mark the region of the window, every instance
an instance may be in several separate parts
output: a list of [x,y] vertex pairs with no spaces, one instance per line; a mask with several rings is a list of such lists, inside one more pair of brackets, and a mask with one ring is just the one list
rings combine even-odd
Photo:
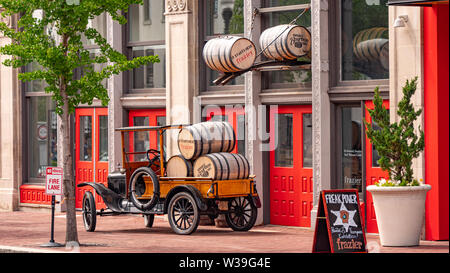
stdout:
[[[380,167],[378,160],[380,160],[381,157],[375,147],[375,145],[372,145],[372,167]],[[374,121],[372,121],[372,128],[375,130],[381,130],[381,129],[378,124]]]
[[[27,147],[25,156],[27,165],[29,182],[39,182],[44,183],[45,173],[46,166],[57,166],[57,118],[55,110],[55,105],[50,96],[26,96],[26,107],[28,114],[27,127]],[[36,178],[43,179],[39,181],[35,181]]]
[[[93,28],[99,32],[102,36],[102,37],[106,38],[106,32],[107,34],[106,27],[106,13],[104,13],[92,19],[88,19],[88,26],[86,27]],[[93,46],[97,47],[92,40],[88,40],[83,34],[82,37],[82,41],[84,45],[89,46]]]
[[342,148],[341,154],[342,170],[341,184],[344,189],[349,188],[356,188],[360,193],[362,190],[363,181],[362,172],[362,141],[361,132],[363,124],[362,123],[362,112],[361,107],[342,107],[341,114],[341,118],[342,126],[341,130]]
[[[206,0],[205,10],[206,20],[205,24],[206,40],[205,42],[220,35],[224,35],[243,36],[244,30],[244,18],[243,7],[244,1],[242,0]],[[209,86],[214,85],[213,81],[219,77],[220,73],[205,66],[207,70],[207,81]],[[230,81],[227,85],[244,85],[244,76],[242,75]]]
[[108,160],[108,116],[102,115],[100,116],[99,117],[99,156],[98,161],[102,161],[107,162]]
[[[310,0],[268,0],[264,1],[264,8],[279,7],[276,10],[262,14],[262,31],[268,28],[284,24],[288,24],[300,14],[305,4],[310,4]],[[300,69],[302,70],[276,71],[264,72],[262,73],[264,81],[263,85],[264,85],[266,89],[284,87],[289,87],[289,83],[293,87],[298,87],[299,85],[303,87],[310,87],[311,85],[312,77],[311,70]],[[311,32],[311,15],[310,11],[305,12],[294,24],[305,27]],[[297,59],[300,61],[310,62],[310,56],[305,56]]]
[[276,124],[278,124],[277,130],[275,143],[277,143],[275,150],[275,166],[280,167],[292,167],[294,158],[293,149],[293,114],[277,114],[276,119]]
[[92,152],[93,154],[92,145],[92,117],[90,116],[80,116],[80,133],[79,131],[80,139],[80,156],[79,154],[80,161],[92,161]]
[[150,63],[144,66],[134,69],[128,73],[128,92],[139,91],[148,91],[160,88],[165,88],[166,84],[165,73],[165,36],[164,1],[160,0],[156,1],[144,0],[144,5],[139,5],[135,4],[131,5],[128,12],[127,35],[127,45],[128,55],[133,58],[143,56],[157,55],[160,59],[160,63]]
[[306,168],[312,168],[312,114],[308,113],[310,114],[304,114],[302,115],[303,121],[303,137],[303,167]]
[[388,11],[387,0],[342,0],[341,11],[341,35],[342,69],[341,76],[343,81],[352,80],[389,79],[389,48],[388,25]]

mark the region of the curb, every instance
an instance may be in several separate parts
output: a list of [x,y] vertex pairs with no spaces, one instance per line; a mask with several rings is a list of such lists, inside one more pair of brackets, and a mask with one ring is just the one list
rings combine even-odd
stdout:
[[0,253],[66,253],[68,252],[52,250],[44,249],[32,248],[22,247],[8,246],[0,245]]

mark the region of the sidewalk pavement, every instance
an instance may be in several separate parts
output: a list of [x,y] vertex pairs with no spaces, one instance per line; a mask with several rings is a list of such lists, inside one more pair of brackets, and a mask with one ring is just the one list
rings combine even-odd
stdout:
[[[73,246],[50,248],[41,247],[41,245],[49,242],[51,217],[50,213],[18,211],[14,212],[0,212],[0,253],[35,253],[64,252],[97,253],[311,253],[314,234],[313,230],[302,228],[270,225],[256,226],[248,232],[234,232],[229,228],[220,228],[213,226],[200,226],[196,232],[187,236],[177,235],[172,231],[168,222],[161,216],[156,217],[152,228],[145,228],[143,216],[137,215],[126,215],[97,217],[97,227],[95,232],[86,232],[83,225],[81,214],[77,212],[78,236],[81,246]],[[421,241],[419,246],[411,247],[380,247],[378,235],[366,234],[368,253],[449,253],[449,241]],[[55,242],[64,244],[65,238],[65,213],[55,213]]]

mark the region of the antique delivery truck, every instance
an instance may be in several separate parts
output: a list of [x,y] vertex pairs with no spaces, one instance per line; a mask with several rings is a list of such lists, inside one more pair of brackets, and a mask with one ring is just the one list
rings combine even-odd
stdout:
[[[78,188],[89,186],[95,190],[97,197],[102,197],[107,209],[96,210],[95,200],[92,191],[86,191],[83,197],[82,214],[86,231],[94,231],[96,226],[96,215],[143,214],[146,227],[151,227],[156,214],[160,215],[167,214],[169,223],[174,232],[185,235],[195,232],[199,224],[200,215],[207,215],[213,220],[223,213],[228,226],[235,231],[248,231],[254,226],[257,215],[257,208],[262,207],[256,190],[255,177],[249,174],[250,166],[244,156],[231,153],[235,145],[235,133],[227,122],[205,122],[191,125],[145,126],[119,128],[115,130],[121,133],[122,147],[122,167],[113,173],[109,173],[107,186],[101,183],[88,182],[77,184]],[[181,154],[172,157],[166,161],[164,147],[165,134],[169,130],[178,130],[178,146]],[[158,149],[149,149],[151,139],[156,139]]]

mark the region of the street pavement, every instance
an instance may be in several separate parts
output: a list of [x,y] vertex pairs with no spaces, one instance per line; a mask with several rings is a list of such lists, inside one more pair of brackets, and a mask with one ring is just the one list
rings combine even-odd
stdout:
[[[270,225],[256,226],[248,232],[234,232],[229,228],[219,228],[215,226],[200,225],[196,232],[187,236],[177,235],[172,231],[168,222],[163,216],[157,216],[152,228],[145,228],[143,217],[139,215],[97,216],[97,226],[95,232],[86,232],[83,226],[81,215],[78,211],[77,217],[79,246],[66,246],[50,248],[40,246],[49,242],[51,217],[50,213],[42,212],[14,211],[16,212],[0,212],[0,253],[44,253],[55,252],[86,253],[311,253],[314,234],[313,230],[302,228]],[[366,234],[368,253],[449,253],[449,241],[421,241],[419,246],[409,247],[380,247],[378,235]],[[65,244],[65,213],[55,213],[55,231],[54,238],[57,243]]]

